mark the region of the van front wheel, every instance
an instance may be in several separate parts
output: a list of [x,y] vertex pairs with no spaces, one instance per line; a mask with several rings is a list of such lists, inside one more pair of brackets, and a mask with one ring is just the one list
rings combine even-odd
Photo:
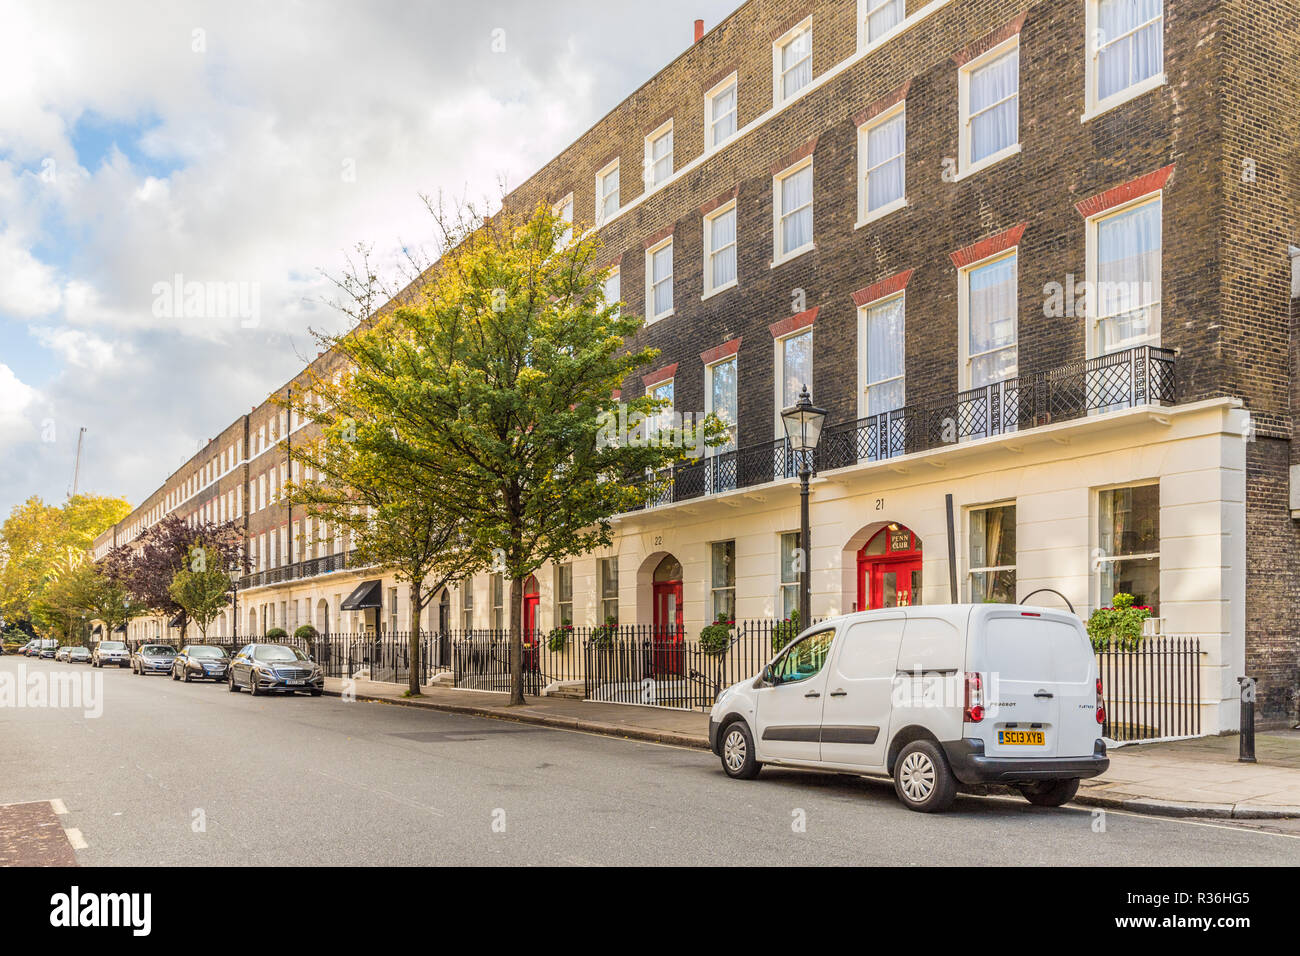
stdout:
[[952,804],[956,794],[956,781],[940,748],[930,740],[917,740],[906,745],[898,757],[894,769],[895,792],[906,807],[919,812],[937,812],[945,810]]
[[736,779],[751,779],[757,776],[762,766],[756,759],[754,743],[751,732],[743,720],[738,720],[724,727],[720,749],[723,768],[727,775]]
[[1032,804],[1037,806],[1058,807],[1070,801],[1076,796],[1080,783],[1079,779],[1068,779],[1042,782],[1024,785],[1020,787],[1021,794]]

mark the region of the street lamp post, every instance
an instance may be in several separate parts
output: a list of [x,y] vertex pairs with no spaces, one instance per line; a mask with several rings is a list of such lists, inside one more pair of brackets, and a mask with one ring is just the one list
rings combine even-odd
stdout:
[[809,567],[811,550],[809,511],[810,479],[813,473],[812,465],[814,453],[828,412],[813,405],[809,391],[804,385],[795,405],[785,408],[780,414],[792,452],[798,465],[798,476],[800,480],[800,502],[801,516],[800,547],[803,554],[799,584],[799,614],[801,627],[807,627],[811,620],[810,603]]

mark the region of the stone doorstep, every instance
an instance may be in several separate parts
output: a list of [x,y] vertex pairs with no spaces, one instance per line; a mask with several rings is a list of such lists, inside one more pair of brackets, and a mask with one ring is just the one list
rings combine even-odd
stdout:
[[[368,693],[359,689],[356,700],[404,706],[548,726],[628,739],[708,750],[707,736],[631,722],[642,708],[635,705],[614,705],[628,710],[628,722],[616,722],[548,711],[545,704],[510,708],[503,704],[490,706],[460,701],[402,698],[400,692],[389,694]],[[1143,775],[1141,784],[1129,779],[1095,778],[1083,781],[1075,803],[1086,806],[1128,810],[1154,815],[1230,819],[1274,819],[1300,817],[1300,804],[1280,805],[1251,801],[1277,797],[1280,790],[1232,802],[1178,801],[1161,799],[1146,793],[1132,793],[1132,789],[1147,789],[1147,782],[1157,781],[1162,774],[1158,773]],[[329,684],[336,679],[327,679],[325,695],[341,696],[341,692]],[[1202,766],[1197,780],[1204,783],[1205,773]],[[568,699],[552,696],[552,700]]]

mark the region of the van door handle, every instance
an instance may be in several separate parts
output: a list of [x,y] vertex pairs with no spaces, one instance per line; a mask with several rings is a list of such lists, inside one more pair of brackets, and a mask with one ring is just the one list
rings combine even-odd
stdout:
[[1053,694],[1044,690],[1040,690],[1033,695],[1037,698],[1051,699],[1055,696]]
[[847,692],[842,689],[838,689],[831,692],[829,696],[834,697],[839,697],[846,696]]
[[821,696],[819,692],[811,691],[803,695],[807,698],[817,698]]

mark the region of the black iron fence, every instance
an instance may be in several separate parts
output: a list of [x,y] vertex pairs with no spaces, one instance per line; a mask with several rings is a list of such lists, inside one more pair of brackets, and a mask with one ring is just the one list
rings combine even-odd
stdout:
[[1132,649],[1108,648],[1097,652],[1098,670],[1102,683],[1106,717],[1102,733],[1111,740],[1124,741],[1200,735],[1201,688],[1200,671],[1202,654],[1198,637],[1148,637]]
[[[592,700],[707,711],[723,688],[757,674],[796,633],[790,621],[739,620],[716,642],[688,639],[684,631],[640,625],[581,627],[567,626],[532,635],[522,648],[524,694],[535,696],[547,689]],[[1149,637],[1133,649],[1107,648],[1096,653],[1106,713],[1103,735],[1121,741],[1201,734],[1201,647],[1198,637]],[[421,632],[419,662],[420,684],[429,684],[438,674],[449,673],[455,687],[503,692],[510,689],[510,636],[507,630]],[[308,640],[288,636],[269,639],[298,648],[321,664],[327,677],[356,677],[401,684],[408,682],[412,660],[408,633],[332,634]],[[267,636],[211,636],[206,643],[223,647],[232,655],[249,642],[268,642]],[[169,642],[131,641],[132,651],[142,643]]]
[[[1175,363],[1173,350],[1141,346],[956,393],[951,399],[910,405],[864,418],[825,427],[810,465],[817,472],[902,456],[975,439],[1011,433],[1106,412],[1149,404],[1172,404],[1176,399]],[[784,438],[712,454],[666,468],[644,478],[648,508],[797,476],[800,463]]]

